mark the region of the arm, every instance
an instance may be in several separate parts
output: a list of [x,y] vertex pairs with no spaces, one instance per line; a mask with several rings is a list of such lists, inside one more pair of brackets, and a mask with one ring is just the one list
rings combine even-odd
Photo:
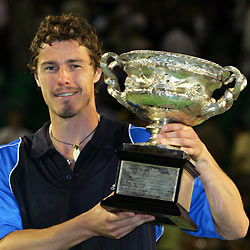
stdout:
[[200,173],[199,177],[204,187],[207,196],[217,232],[224,238],[230,240],[241,238],[245,236],[247,232],[249,224],[249,221],[245,213],[242,202],[241,197],[237,188],[232,181],[222,170],[215,161],[205,146],[198,137],[194,130],[190,127],[177,123],[164,125],[158,137],[159,143],[180,146],[180,150],[184,151],[192,157],[192,160],[197,169]]
[[154,220],[153,216],[137,214],[137,215],[131,212],[122,212],[114,214],[107,211],[97,204],[94,208],[66,222],[45,229],[33,230],[34,229],[21,230],[12,232],[0,240],[0,250],[19,250],[23,249],[30,250],[28,249],[45,250],[57,250],[68,249],[94,236],[103,236],[116,239],[119,239],[127,234],[143,223]]

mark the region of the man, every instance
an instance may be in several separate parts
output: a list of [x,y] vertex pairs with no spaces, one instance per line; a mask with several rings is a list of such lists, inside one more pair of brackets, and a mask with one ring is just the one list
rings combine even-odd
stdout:
[[[115,178],[118,161],[114,150],[124,142],[146,140],[147,134],[143,129],[112,121],[98,115],[95,105],[94,84],[98,82],[102,73],[99,67],[101,52],[94,29],[83,19],[69,15],[48,16],[41,24],[31,46],[32,58],[30,67],[33,71],[37,84],[41,89],[45,101],[49,109],[50,121],[32,136],[26,136],[7,145],[2,146],[0,152],[0,238],[0,249],[33,249],[83,249],[108,250],[117,249],[121,250],[156,249],[156,241],[160,228],[151,223],[155,219],[152,215],[137,214],[130,212],[110,213],[100,206],[100,201],[111,193]],[[199,236],[232,239],[245,237],[249,222],[244,210],[239,192],[231,180],[221,170],[191,127],[176,123],[164,126],[158,137],[159,143],[177,145],[193,158],[194,163],[201,174],[195,183],[190,215],[198,225],[198,230],[195,234]]]

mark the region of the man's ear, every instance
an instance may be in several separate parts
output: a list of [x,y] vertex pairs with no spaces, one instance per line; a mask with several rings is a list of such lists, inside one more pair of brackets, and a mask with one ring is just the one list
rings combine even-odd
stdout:
[[95,74],[95,76],[94,83],[98,82],[100,80],[102,73],[102,69],[101,68],[97,68]]
[[36,72],[34,75],[34,77],[35,79],[38,87],[41,87],[39,81],[37,74]]

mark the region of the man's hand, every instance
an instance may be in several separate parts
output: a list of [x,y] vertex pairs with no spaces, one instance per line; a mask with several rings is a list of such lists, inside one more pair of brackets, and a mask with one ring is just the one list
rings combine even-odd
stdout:
[[103,208],[99,203],[97,205],[81,216],[85,216],[85,222],[90,231],[93,236],[103,236],[116,239],[119,239],[126,235],[132,231],[137,227],[143,224],[143,223],[152,221],[156,218],[154,216],[141,214],[136,214],[132,212],[124,212],[112,213]]
[[194,161],[198,161],[200,158],[205,146],[204,145],[195,132],[192,127],[179,123],[170,123],[168,124],[163,126],[157,138],[158,142],[161,144],[176,146],[179,146],[181,150],[191,156]]
[[21,249],[32,250],[34,249],[39,250],[63,250],[70,249],[74,246],[94,236],[102,236],[115,239],[119,239],[126,235],[145,222],[153,221],[155,218],[150,215],[137,214],[130,212],[111,213],[106,210],[98,204],[88,211],[66,222],[44,229],[31,229],[14,231],[0,240],[0,250],[17,250]]

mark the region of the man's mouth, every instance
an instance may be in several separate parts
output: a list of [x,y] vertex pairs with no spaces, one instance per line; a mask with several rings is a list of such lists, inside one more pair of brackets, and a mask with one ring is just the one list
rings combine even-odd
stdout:
[[78,92],[77,91],[75,92],[71,92],[65,93],[55,94],[56,97],[66,97],[74,95]]

